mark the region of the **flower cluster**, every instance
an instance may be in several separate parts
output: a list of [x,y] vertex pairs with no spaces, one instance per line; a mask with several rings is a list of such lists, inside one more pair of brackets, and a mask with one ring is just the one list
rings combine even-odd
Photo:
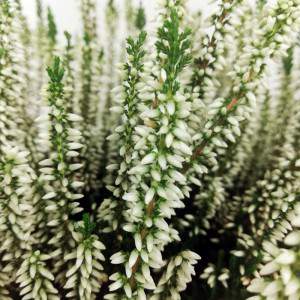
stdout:
[[64,286],[65,289],[70,290],[66,295],[67,298],[88,300],[96,298],[96,294],[100,291],[101,283],[106,279],[103,269],[102,263],[105,259],[102,253],[105,247],[99,240],[97,236],[91,233],[94,229],[94,224],[90,222],[89,216],[86,213],[83,217],[83,226],[79,225],[76,233],[72,233],[77,245],[74,250],[63,257],[70,267],[66,275],[67,280]]
[[32,173],[27,161],[28,151],[22,151],[17,147],[13,147],[8,145],[1,148],[0,177],[1,219],[0,217],[1,231],[1,251],[9,252],[2,259],[13,264],[15,260],[19,259],[22,253],[22,249],[28,249],[31,238],[31,226],[33,221],[31,214],[32,210],[31,201],[32,193],[33,193],[31,185],[32,177]]
[[168,225],[165,218],[170,218],[174,213],[175,208],[183,207],[182,199],[186,191],[179,186],[185,185],[185,177],[177,170],[181,168],[185,157],[191,155],[191,151],[187,143],[191,141],[185,120],[189,114],[189,107],[184,94],[177,78],[184,67],[188,64],[190,57],[187,51],[190,45],[189,40],[189,31],[180,29],[179,9],[169,2],[164,13],[168,16],[158,31],[158,39],[156,43],[156,51],[157,62],[145,67],[145,80],[140,86],[141,93],[139,97],[142,101],[138,107],[142,124],[137,126],[134,138],[136,142],[132,156],[134,160],[132,168],[128,171],[130,183],[129,189],[122,197],[128,204],[128,213],[131,219],[124,225],[123,229],[131,234],[134,240],[133,250],[127,253],[120,252],[112,256],[112,263],[125,263],[125,275],[119,274],[114,277],[121,282],[128,298],[141,298],[144,294],[144,289],[154,289],[155,285],[151,276],[143,277],[143,269],[162,267],[163,263],[160,249],[169,242],[179,239],[177,231]]
[[259,294],[259,296],[254,296],[247,299],[251,300],[260,299],[267,299],[270,297],[282,299],[295,299],[299,298],[300,292],[300,286],[298,277],[299,267],[298,263],[299,255],[300,234],[298,229],[300,224],[300,208],[298,203],[293,211],[289,216],[289,220],[294,229],[284,238],[285,247],[283,248],[276,245],[270,242],[266,242],[263,246],[266,253],[265,256],[265,263],[261,268],[259,273],[261,277],[253,279],[251,283],[247,289],[249,292]]
[[20,296],[23,296],[24,299],[35,299],[39,300],[44,299],[48,299],[58,300],[59,298],[57,289],[53,285],[54,277],[52,273],[47,269],[46,265],[46,261],[52,258],[48,255],[42,254],[38,250],[29,256],[24,258],[23,262],[20,267],[16,275],[17,277],[16,282],[20,284]]
[[187,285],[192,279],[192,275],[195,275],[195,271],[193,265],[195,265],[200,258],[200,256],[192,251],[182,251],[175,257],[170,259],[167,266],[165,271],[159,281],[157,287],[154,291],[154,295],[149,299],[154,300],[163,299],[170,300],[172,299],[177,300],[181,300],[180,293],[186,289]]
[[76,191],[84,185],[83,181],[76,180],[75,176],[77,170],[81,168],[82,164],[73,161],[79,154],[78,150],[82,148],[80,131],[72,127],[72,123],[80,121],[81,117],[71,113],[67,113],[65,108],[64,101],[63,79],[64,71],[61,67],[60,60],[57,56],[53,61],[53,66],[48,68],[49,82],[49,86],[47,90],[48,111],[45,117],[49,124],[48,132],[41,132],[43,139],[41,143],[49,144],[50,152],[50,156],[40,161],[39,164],[40,180],[43,185],[44,194],[42,198],[46,204],[45,210],[47,211],[49,220],[47,226],[53,228],[54,235],[49,242],[50,244],[65,243],[65,235],[69,233],[68,219],[70,215],[75,214],[81,211],[79,204],[76,200],[82,198],[81,194]]
[[119,157],[117,161],[114,160],[114,164],[108,165],[107,168],[110,176],[106,178],[107,185],[107,189],[111,191],[115,198],[114,200],[110,199],[105,199],[99,209],[99,219],[106,221],[111,225],[105,231],[116,230],[120,218],[124,208],[123,201],[118,201],[118,198],[123,196],[129,190],[130,184],[130,178],[128,173],[132,166],[132,157],[134,149],[132,142],[134,131],[139,122],[137,105],[140,100],[138,86],[140,83],[143,72],[143,59],[145,52],[142,47],[146,37],[146,32],[141,32],[136,42],[132,38],[128,38],[127,45],[128,62],[124,66],[124,86],[114,88],[120,90],[120,95],[115,99],[116,105],[111,108],[111,111],[120,113],[122,120],[121,125],[115,128],[115,133],[108,137],[109,140],[113,140],[116,145],[119,145]]

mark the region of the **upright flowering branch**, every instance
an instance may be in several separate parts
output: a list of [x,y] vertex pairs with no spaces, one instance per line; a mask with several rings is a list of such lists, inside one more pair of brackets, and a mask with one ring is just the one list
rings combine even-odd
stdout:
[[[72,160],[79,155],[79,151],[82,147],[80,130],[73,128],[71,123],[81,121],[80,117],[71,113],[67,113],[64,96],[64,87],[63,82],[64,70],[61,66],[60,59],[56,56],[52,66],[47,68],[49,78],[49,82],[47,92],[48,109],[49,129],[48,135],[45,136],[47,142],[50,146],[50,150],[49,157],[43,160],[39,163],[41,167],[40,170],[41,174],[40,179],[43,183],[45,193],[42,199],[46,202],[46,210],[48,213],[48,221],[47,226],[51,227],[52,237],[48,242],[56,250],[52,255],[60,255],[69,249],[72,238],[73,226],[69,218],[82,210],[79,206],[77,200],[83,197],[77,190],[82,187],[84,183],[76,179],[76,174],[83,165]],[[59,265],[63,265],[63,261],[59,259]]]
[[129,202],[129,213],[131,217],[125,225],[124,230],[130,232],[134,238],[134,245],[129,253],[123,252],[117,253],[111,257],[112,263],[125,263],[126,276],[117,272],[111,277],[115,282],[110,287],[110,291],[123,287],[127,297],[131,299],[146,299],[144,289],[155,289],[155,284],[151,276],[150,268],[157,268],[163,265],[161,253],[162,247],[169,242],[178,239],[176,230],[170,228],[165,218],[170,218],[174,213],[174,209],[183,206],[182,199],[186,190],[180,186],[185,184],[185,177],[177,170],[181,168],[185,156],[191,155],[191,150],[186,143],[190,143],[190,137],[187,133],[185,119],[189,114],[189,108],[178,79],[179,75],[190,60],[189,51],[190,43],[189,38],[190,30],[181,31],[179,12],[181,6],[167,1],[164,23],[158,30],[158,38],[156,45],[158,64],[153,66],[149,65],[153,73],[147,77],[145,83],[141,87],[143,92],[139,97],[144,101],[139,105],[141,121],[145,124],[139,126],[136,130],[137,143],[135,147],[138,156],[134,166],[130,171],[132,185],[127,193],[123,195],[123,199]]
[[23,299],[34,299],[39,300],[46,299],[59,300],[58,291],[53,285],[54,277],[52,273],[47,269],[46,262],[52,257],[49,255],[43,254],[42,255],[39,250],[25,255],[24,260],[19,269],[17,273],[17,277],[16,282],[20,284],[20,296],[23,296]]
[[120,87],[120,95],[117,99],[117,105],[111,108],[112,111],[119,111],[121,116],[121,124],[115,129],[115,133],[108,137],[120,146],[119,155],[112,165],[108,165],[107,189],[112,192],[115,199],[105,199],[99,209],[99,219],[108,222],[109,226],[105,231],[115,230],[120,225],[119,221],[124,213],[125,203],[121,200],[116,199],[123,196],[130,188],[130,181],[128,172],[132,167],[133,160],[132,156],[134,151],[134,131],[139,122],[138,109],[138,105],[140,101],[138,87],[141,83],[141,78],[143,74],[143,67],[145,52],[142,48],[146,38],[146,33],[142,31],[136,41],[131,38],[127,38],[127,61],[124,65],[124,82],[122,87]]
[[1,143],[12,140],[17,144],[18,142],[23,143],[24,139],[25,121],[24,111],[25,99],[21,92],[24,86],[22,83],[22,77],[24,70],[22,56],[22,45],[20,41],[20,31],[19,33],[20,23],[16,16],[16,3],[12,3],[8,1],[2,1],[0,5],[0,31],[2,37],[0,41],[0,103],[2,118],[0,121],[2,123],[1,132]]
[[[283,228],[288,230],[290,229],[289,218],[289,213],[293,208],[297,200],[300,189],[299,176],[300,174],[298,165],[299,161],[299,100],[291,98],[287,103],[287,109],[291,110],[290,118],[286,122],[286,126],[282,131],[283,137],[280,144],[272,149],[275,155],[272,155],[273,159],[269,164],[269,168],[265,171],[264,176],[255,183],[250,189],[246,190],[243,200],[244,204],[251,204],[247,210],[243,209],[245,218],[249,218],[251,234],[247,234],[245,229],[242,232],[242,225],[240,228],[239,249],[245,249],[244,256],[250,259],[255,258],[256,263],[260,261],[261,253],[261,245],[267,241],[275,242],[281,239]],[[295,100],[291,109],[288,102]],[[288,98],[294,93],[287,93]],[[295,180],[297,182],[292,184]]]
[[230,17],[230,13],[237,7],[241,0],[226,0],[221,2],[217,13],[213,17],[213,22],[214,30],[211,36],[207,35],[203,40],[204,48],[200,49],[201,55],[200,57],[196,58],[194,62],[195,66],[192,81],[193,88],[197,90],[201,99],[205,99],[205,90],[210,87],[218,85],[213,82],[215,79],[213,75],[216,65],[222,57],[224,53],[224,35],[228,34],[228,29]]
[[[289,126],[291,118],[295,105],[295,99],[293,95],[296,93],[296,90],[293,78],[298,76],[295,72],[292,67],[295,59],[293,53],[293,46],[286,51],[288,55],[283,59],[282,74],[280,74],[280,86],[281,84],[278,100],[274,104],[270,103],[270,95],[267,95],[264,105],[261,109],[262,114],[262,118],[260,122],[261,126],[260,130],[257,134],[258,137],[264,137],[265,142],[263,146],[259,138],[253,150],[253,158],[247,163],[249,164],[248,168],[243,168],[242,181],[246,182],[244,186],[249,187],[255,185],[255,180],[258,180],[262,178],[265,171],[273,165],[276,164],[277,157],[283,154],[286,150],[284,150],[284,145],[287,141],[287,137],[291,136],[294,129]],[[259,171],[255,172],[252,168],[253,165]],[[260,154],[260,160],[256,158]],[[270,122],[273,117],[274,121]],[[267,148],[266,145],[270,145]],[[272,105],[276,107],[271,107]]]
[[[211,76],[213,83],[209,80],[204,86],[207,99],[207,103],[211,103],[214,98],[218,95],[223,97],[226,96],[231,86],[231,78],[228,73],[230,73],[233,69],[234,64],[244,52],[245,49],[250,45],[257,33],[255,29],[259,28],[260,19],[255,12],[260,11],[248,1],[233,2],[234,9],[230,11],[230,13],[226,19],[226,24],[221,30],[223,33],[222,37],[221,48],[217,57],[217,61],[212,63],[213,69]],[[253,19],[257,19],[257,23],[253,24]],[[266,11],[264,8],[264,14]]]
[[33,110],[28,107],[34,106],[34,101],[32,96],[35,90],[32,85],[33,75],[31,71],[31,67],[33,63],[33,51],[32,44],[33,40],[31,34],[28,22],[23,13],[21,2],[18,0],[11,1],[12,9],[15,11],[13,20],[14,20],[11,32],[10,42],[14,53],[14,57],[11,65],[14,66],[14,73],[15,73],[13,86],[16,91],[15,97],[18,99],[18,114],[20,115],[21,121],[18,127],[23,131],[24,145],[29,152],[30,157],[29,159],[31,167],[36,168],[38,160],[38,155],[36,147],[36,142],[33,137],[36,135],[36,130],[34,122],[34,115]]
[[[27,249],[29,245],[32,219],[28,213],[28,210],[32,208],[30,204],[30,198],[32,195],[31,180],[32,182],[31,171],[27,160],[28,152],[24,151],[20,151],[17,147],[12,147],[8,145],[2,145],[1,148],[1,200],[1,230],[4,238],[0,249],[14,253],[11,259],[17,259],[22,253],[22,249]],[[4,239],[5,234],[6,236],[11,238]],[[17,190],[23,188],[22,190]]]
[[259,299],[264,300],[272,297],[276,297],[280,299],[296,299],[300,296],[298,272],[299,274],[300,234],[299,230],[300,212],[300,208],[298,203],[289,215],[289,220],[293,226],[293,230],[289,234],[284,237],[284,244],[281,248],[269,242],[264,244],[264,249],[266,253],[266,258],[264,264],[260,267],[260,271],[257,275],[257,278],[253,279],[247,289],[249,292],[258,295],[247,298],[248,300]]
[[20,262],[22,261],[22,255],[31,249],[31,245],[33,240],[31,234],[33,230],[33,215],[31,201],[33,196],[32,181],[32,171],[29,166],[27,160],[28,152],[20,150],[18,147],[12,147],[8,145],[1,145],[0,178],[0,229],[1,235],[0,240],[1,244],[0,251],[1,266],[0,281],[0,295],[6,297],[7,293],[6,286],[15,279],[16,271]]
[[[253,86],[257,84],[266,66],[266,60],[283,51],[289,47],[288,43],[284,45],[281,36],[286,36],[287,41],[290,41],[293,32],[286,26],[287,22],[293,22],[297,27],[297,17],[299,13],[299,8],[297,1],[291,2],[282,1],[268,13],[270,17],[266,21],[262,21],[262,30],[260,34],[261,39],[257,41],[253,41],[252,44],[243,55],[242,63],[247,62],[247,64],[235,67],[235,71],[232,74],[233,86],[228,99],[220,99],[211,105],[211,112],[208,112],[214,116],[207,121],[201,134],[194,135],[193,140],[198,144],[195,148],[191,159],[191,163],[198,158],[204,154],[204,148],[212,142],[218,143],[217,136],[224,136],[224,139],[230,139],[230,132],[240,132],[239,128],[239,118],[231,115],[237,110],[238,113],[243,115],[244,111],[243,107],[247,103],[254,107],[256,101],[255,96],[251,90]],[[186,163],[183,170],[189,170],[190,163]],[[217,128],[223,127],[220,131]],[[229,132],[226,129],[231,129]]]
[[97,58],[99,58],[97,49],[99,46],[97,38],[96,3],[94,0],[82,0],[81,3],[83,26],[83,39],[81,49],[80,76],[80,89],[78,98],[79,112],[83,119],[82,118],[81,128],[85,143],[85,146],[82,152],[84,159],[84,167],[82,171],[86,182],[85,189],[88,190],[94,188],[96,177],[99,171],[97,168],[100,164],[93,164],[99,155],[98,150],[98,144],[101,144],[97,140],[96,136],[100,134],[97,129],[98,129],[97,119],[96,118],[99,106],[99,94],[100,74],[97,74],[99,70],[102,72],[102,68],[98,68],[98,64],[103,62]]
[[118,12],[116,6],[115,0],[108,0],[106,7],[106,12],[105,25],[107,29],[108,36],[106,44],[104,46],[104,55],[106,59],[104,61],[105,63],[103,71],[105,86],[103,90],[104,95],[101,101],[102,111],[102,119],[101,130],[99,138],[100,144],[100,148],[103,154],[104,159],[100,166],[100,178],[105,177],[106,174],[105,169],[106,163],[103,161],[110,161],[113,156],[117,153],[116,145],[108,141],[107,138],[112,132],[111,123],[117,122],[119,115],[117,112],[110,111],[110,109],[113,104],[113,96],[114,96],[112,92],[114,87],[119,84],[118,71],[117,73],[115,67],[117,62],[117,50],[114,46],[114,40],[118,38],[116,29],[118,26]]
[[82,0],[81,2],[83,25],[83,43],[81,51],[82,56],[81,67],[81,92],[79,102],[80,108],[80,112],[86,124],[94,124],[95,107],[95,103],[93,97],[93,84],[95,68],[95,50],[97,34],[97,28],[95,14],[96,6],[94,1],[86,0]]
[[102,261],[105,261],[102,252],[106,247],[99,241],[98,236],[93,233],[96,224],[90,222],[89,214],[83,214],[83,224],[80,223],[73,235],[76,242],[76,246],[74,250],[64,256],[64,260],[68,262],[71,267],[66,274],[67,280],[64,286],[65,289],[69,290],[65,297],[72,299],[80,299],[85,300],[96,299],[96,294],[99,292],[102,282],[107,279],[103,271]]
[[149,299],[154,300],[158,300],[162,299],[171,300],[180,300],[181,298],[180,293],[186,289],[187,285],[192,279],[192,275],[196,275],[195,274],[194,266],[200,258],[198,254],[188,250],[184,250],[179,253],[174,257],[169,260],[166,270],[163,274],[159,282],[157,287],[154,291],[154,295]]

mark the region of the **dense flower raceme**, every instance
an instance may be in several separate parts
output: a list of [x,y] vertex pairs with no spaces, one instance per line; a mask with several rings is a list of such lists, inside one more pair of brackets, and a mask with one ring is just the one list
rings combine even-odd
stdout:
[[82,116],[81,129],[82,133],[86,142],[81,155],[85,158],[90,157],[92,160],[86,159],[84,161],[84,166],[82,172],[86,182],[89,183],[84,188],[94,187],[97,173],[99,165],[95,162],[91,165],[90,161],[95,161],[100,150],[101,143],[102,141],[96,143],[97,139],[92,135],[100,135],[99,126],[96,117],[98,111],[99,105],[98,101],[100,86],[98,82],[101,75],[101,68],[99,65],[102,63],[101,58],[102,49],[101,49],[97,39],[97,21],[94,1],[82,0],[81,5],[83,25],[83,39],[80,51],[81,58],[80,61],[80,74],[78,79],[80,83],[80,90],[78,94],[74,95],[76,100],[73,104],[76,114],[77,112]]
[[193,265],[195,265],[200,257],[195,253],[191,251],[181,251],[177,256],[173,258],[169,261],[165,272],[158,283],[157,287],[154,291],[154,296],[151,297],[152,300],[159,299],[181,299],[180,292],[186,289],[186,284],[192,280],[192,275],[195,275],[195,271]]
[[123,201],[117,200],[124,195],[130,186],[130,179],[128,173],[132,166],[132,156],[134,149],[132,142],[134,131],[138,123],[138,111],[137,107],[139,100],[139,95],[138,84],[140,83],[143,70],[143,59],[145,52],[142,47],[146,37],[146,33],[142,32],[139,36],[136,42],[130,38],[127,41],[128,46],[127,47],[128,61],[124,66],[124,86],[115,88],[120,91],[115,100],[117,106],[111,107],[111,111],[117,111],[121,114],[122,124],[115,129],[115,133],[107,138],[120,146],[119,153],[119,157],[118,162],[107,166],[111,179],[107,178],[107,187],[113,194],[116,199],[105,199],[99,209],[99,218],[109,223],[110,226],[105,231],[116,230],[119,219],[123,212],[124,206],[122,205]]
[[47,69],[49,77],[49,82],[47,90],[47,96],[48,106],[46,110],[46,114],[41,116],[38,121],[46,125],[46,128],[41,128],[40,137],[40,141],[49,151],[49,156],[44,155],[44,159],[39,162],[39,180],[38,184],[43,186],[41,192],[42,196],[42,203],[41,208],[45,210],[44,218],[47,218],[46,228],[40,228],[47,236],[47,243],[53,251],[51,255],[56,258],[56,269],[60,276],[64,277],[67,270],[64,269],[65,262],[62,259],[65,252],[74,247],[75,242],[72,236],[74,229],[74,225],[68,219],[73,215],[78,213],[83,210],[79,205],[78,199],[81,199],[83,195],[78,192],[85,182],[78,180],[78,171],[83,165],[76,160],[79,155],[79,151],[83,146],[80,142],[82,137],[80,130],[73,128],[74,123],[81,121],[81,117],[72,113],[68,113],[64,104],[64,87],[62,82],[65,70],[61,68],[60,58],[56,57],[52,66]]
[[54,300],[59,299],[57,290],[53,285],[54,277],[52,273],[47,269],[46,265],[46,261],[50,259],[52,256],[40,254],[40,251],[36,251],[27,257],[25,257],[17,273],[17,278],[16,282],[20,284],[21,292],[20,290],[20,295],[23,296],[23,299],[38,299],[36,300],[45,299],[52,299]]
[[[145,124],[138,127],[137,132],[136,155],[141,157],[129,172],[132,177],[132,185],[127,193],[123,194],[123,199],[129,202],[129,213],[132,219],[124,226],[125,230],[132,233],[134,240],[135,246],[130,253],[117,253],[111,258],[113,263],[125,262],[126,277],[121,274],[113,276],[121,281],[128,298],[145,298],[143,288],[151,289],[156,288],[151,275],[145,277],[145,272],[149,271],[149,267],[156,268],[163,265],[160,248],[169,242],[178,239],[178,234],[163,218],[170,218],[174,213],[174,208],[182,207],[181,199],[184,194],[173,182],[185,183],[185,177],[175,169],[182,167],[184,156],[191,155],[191,151],[186,143],[192,139],[187,135],[185,139],[180,137],[180,133],[187,129],[184,119],[188,116],[188,105],[185,97],[180,91],[180,86],[177,78],[184,67],[190,60],[187,50],[189,46],[189,31],[180,31],[180,23],[177,9],[171,6],[166,8],[168,17],[158,31],[158,39],[156,44],[158,63],[153,65],[152,71],[156,77],[157,83],[150,75],[148,80],[142,85],[143,93],[140,97],[143,101],[140,106],[140,117]],[[173,130],[179,132],[179,137],[173,135]],[[153,144],[147,144],[147,140],[151,140]],[[115,287],[113,283],[111,290]]]
[[[37,27],[32,29],[23,11],[21,0],[1,0],[0,5],[0,290],[0,299],[76,299],[163,300],[167,299],[254,300],[295,300],[300,298],[299,265],[300,120],[300,51],[298,37],[300,26],[300,0],[249,1],[245,0],[223,0],[206,6],[208,10],[194,9],[195,0],[157,0],[153,12],[143,9],[144,2],[107,0],[100,3],[94,0],[80,0],[82,30],[73,35],[56,25],[55,13],[40,0],[36,1]],[[103,16],[98,17],[98,7],[103,8]]]
[[288,219],[293,227],[293,230],[284,237],[284,247],[279,247],[270,242],[265,242],[264,247],[266,254],[265,263],[261,268],[259,273],[260,277],[252,280],[251,284],[247,288],[249,292],[259,294],[258,296],[253,296],[247,299],[252,300],[267,299],[271,297],[279,299],[299,299],[300,289],[298,276],[299,268],[298,262],[299,252],[299,243],[300,239],[299,232],[299,216],[300,208],[298,203],[293,211],[289,214]]
[[73,236],[76,243],[76,248],[71,252],[65,255],[64,260],[69,262],[70,268],[66,274],[67,280],[64,288],[70,290],[65,297],[75,299],[95,299],[97,292],[99,292],[102,282],[106,280],[105,273],[101,272],[103,271],[102,261],[105,259],[102,253],[105,247],[99,240],[97,236],[93,234],[94,224],[90,222],[89,216],[86,213],[83,217],[83,224],[77,227],[77,232],[73,232]]
[[13,147],[8,145],[1,148],[1,168],[0,166],[1,185],[1,250],[10,251],[6,255],[5,260],[12,263],[22,255],[22,249],[28,249],[30,244],[32,219],[29,213],[32,209],[30,201],[32,196],[32,190],[31,185],[32,177],[32,173],[27,161],[28,151],[22,151],[17,147]]
[[[299,192],[299,171],[298,167],[299,149],[299,101],[293,98],[294,102],[292,107],[286,106],[291,114],[285,124],[279,124],[281,131],[276,126],[270,131],[274,134],[272,142],[275,142],[273,150],[277,155],[268,164],[269,168],[261,180],[257,181],[255,186],[246,191],[242,199],[245,206],[243,215],[248,218],[251,225],[251,231],[240,226],[238,236],[238,251],[233,251],[233,255],[242,256],[243,261],[249,259],[253,261],[257,264],[261,259],[262,244],[268,241],[280,241],[291,227],[288,218],[290,212],[296,203]],[[279,113],[284,114],[280,102],[293,94],[288,92],[284,95],[280,95],[278,108]],[[251,268],[241,269],[242,273],[247,276],[252,272]],[[281,134],[285,135],[283,145],[281,139],[277,140]],[[278,131],[278,136],[274,133],[274,129]],[[284,86],[289,91],[290,87]],[[289,74],[288,78],[293,78]],[[230,222],[234,221],[235,216]],[[298,71],[294,76],[298,74]],[[247,266],[247,264],[242,265]]]

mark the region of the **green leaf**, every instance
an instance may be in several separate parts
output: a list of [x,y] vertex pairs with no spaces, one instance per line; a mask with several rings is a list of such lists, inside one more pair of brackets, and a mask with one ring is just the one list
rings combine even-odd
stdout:
[[62,67],[61,66],[60,58],[55,56],[53,62],[52,67],[47,67],[47,71],[50,78],[52,82],[60,83],[62,81],[64,74],[64,68]]

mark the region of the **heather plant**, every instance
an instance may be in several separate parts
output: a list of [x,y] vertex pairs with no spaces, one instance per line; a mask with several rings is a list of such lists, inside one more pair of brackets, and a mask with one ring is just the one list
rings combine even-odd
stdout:
[[[300,198],[300,0],[253,1],[247,0],[222,0],[207,4],[206,10],[192,8],[197,0],[156,0],[156,11],[148,11],[144,2],[108,0],[100,4],[94,0],[79,0],[81,30],[75,35],[57,25],[55,13],[40,0],[36,0],[36,26],[31,27],[23,11],[21,0],[1,0],[0,6],[0,299],[45,300],[67,299],[158,300],[196,299],[219,300],[300,300],[300,207],[298,202]],[[103,8],[103,17],[98,14],[98,7]]]

